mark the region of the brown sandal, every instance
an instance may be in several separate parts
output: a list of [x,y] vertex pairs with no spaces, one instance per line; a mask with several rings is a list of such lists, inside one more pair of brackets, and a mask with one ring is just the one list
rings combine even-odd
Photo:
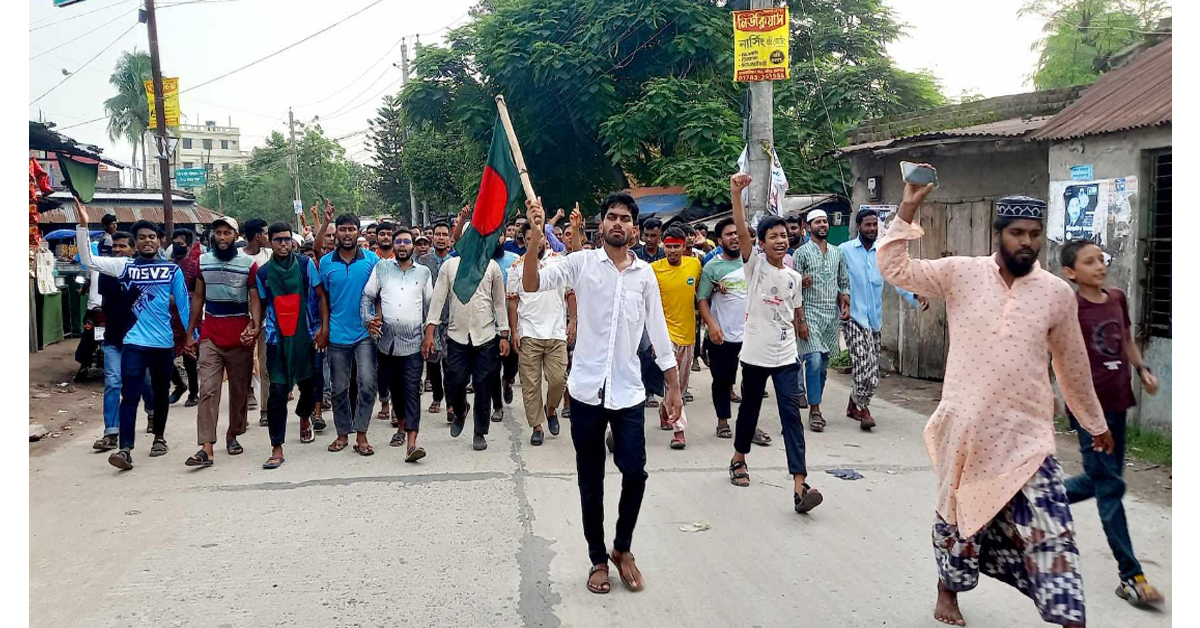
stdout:
[[[611,584],[609,581],[609,572],[608,563],[594,565],[590,568],[586,585],[589,591],[596,594],[606,594],[610,592],[611,588]],[[599,572],[604,572],[604,580],[593,585],[593,576]]]
[[348,445],[348,440],[344,441],[340,440],[334,440],[328,447],[328,451],[333,452],[339,452],[345,449]]
[[[612,561],[617,567],[618,573],[622,581],[628,590],[635,592],[640,591],[644,589],[644,584],[640,570],[636,566],[634,557],[631,552],[619,552],[613,548],[610,556]],[[627,556],[630,563],[630,572],[627,577],[626,571],[622,567],[622,558]]]

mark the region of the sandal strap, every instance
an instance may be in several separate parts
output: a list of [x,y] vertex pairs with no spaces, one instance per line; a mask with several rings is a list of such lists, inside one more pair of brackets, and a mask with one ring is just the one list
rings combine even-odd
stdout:
[[737,461],[731,463],[730,468],[731,471],[735,471],[739,469],[746,468],[747,466],[745,461]]

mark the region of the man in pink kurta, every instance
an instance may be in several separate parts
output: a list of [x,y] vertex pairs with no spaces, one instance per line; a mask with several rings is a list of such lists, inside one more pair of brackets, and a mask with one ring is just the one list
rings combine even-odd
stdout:
[[1062,280],[1038,267],[1045,203],[1024,196],[997,200],[996,255],[983,257],[954,256],[933,260],[909,259],[907,243],[924,235],[915,222],[915,212],[932,187],[908,184],[897,216],[878,246],[878,267],[884,279],[893,285],[946,302],[949,348],[942,400],[923,431],[938,479],[937,515],[933,534],[940,581],[936,618],[951,625],[965,625],[957,605],[957,593],[975,587],[980,571],[1017,587],[1034,600],[1045,621],[1078,627],[1085,624],[1082,585],[1076,568],[1078,557],[1061,471],[1054,457],[1054,394],[1046,365],[1049,356],[1063,397],[1100,448],[1112,442],[1091,382],[1090,368],[1077,317],[1077,303],[1072,289]]

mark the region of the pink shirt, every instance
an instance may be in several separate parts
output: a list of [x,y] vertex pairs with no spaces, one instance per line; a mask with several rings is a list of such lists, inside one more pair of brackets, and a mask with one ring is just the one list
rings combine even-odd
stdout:
[[1075,293],[1064,281],[1036,265],[1029,275],[1015,279],[1011,288],[1003,282],[996,258],[955,256],[933,260],[909,259],[907,241],[920,238],[924,230],[897,217],[877,246],[877,263],[884,280],[921,295],[946,301],[949,350],[941,402],[924,429],[926,445],[938,478],[937,512],[965,537],[979,531],[1004,507],[1055,449],[1053,417],[1055,399],[1047,367],[1047,357],[1052,355],[1055,376],[1065,400],[1085,430],[1096,436],[1108,430],[1092,384],[1089,361],[1079,324]]

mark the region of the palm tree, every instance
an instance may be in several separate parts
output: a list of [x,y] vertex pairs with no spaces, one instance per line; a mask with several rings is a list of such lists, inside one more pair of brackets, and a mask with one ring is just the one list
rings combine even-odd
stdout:
[[[116,88],[118,93],[104,102],[105,112],[110,117],[107,128],[110,140],[126,139],[133,147],[133,163],[136,167],[139,143],[144,156],[145,152],[145,134],[149,124],[148,104],[143,81],[150,79],[152,75],[150,55],[135,48],[133,52],[124,52],[118,60],[109,79],[110,84]],[[142,188],[147,186],[147,176],[146,159],[142,159]]]

